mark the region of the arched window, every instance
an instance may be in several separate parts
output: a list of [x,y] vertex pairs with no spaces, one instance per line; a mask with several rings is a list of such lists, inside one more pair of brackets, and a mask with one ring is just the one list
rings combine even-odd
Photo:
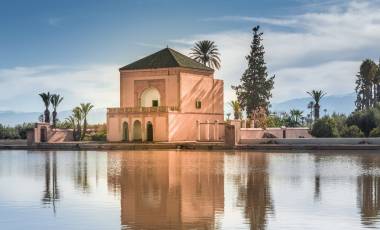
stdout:
[[133,141],[142,141],[142,137],[141,122],[138,120],[136,120],[133,125]]
[[141,95],[141,107],[156,107],[160,106],[160,95],[159,91],[155,88],[149,88],[145,90],[144,90],[142,94]]

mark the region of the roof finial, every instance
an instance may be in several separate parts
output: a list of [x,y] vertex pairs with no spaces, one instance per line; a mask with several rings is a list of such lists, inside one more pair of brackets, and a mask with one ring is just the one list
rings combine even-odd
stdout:
[[168,44],[167,47],[168,48],[169,48]]

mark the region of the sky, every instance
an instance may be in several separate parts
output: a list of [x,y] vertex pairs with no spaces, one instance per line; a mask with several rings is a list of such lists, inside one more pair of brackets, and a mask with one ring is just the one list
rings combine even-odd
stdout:
[[275,75],[275,84],[271,103],[276,103],[294,98],[307,97],[306,91],[313,89],[323,89],[330,95],[340,95],[354,92],[355,84],[355,76],[363,59],[370,58],[378,62],[380,54],[380,1],[320,0],[269,0],[263,1],[241,0],[230,1],[208,0],[148,0],[82,1],[0,0],[0,93],[0,111],[10,110],[27,112],[42,111],[43,105],[37,93],[45,92],[58,93],[65,97],[60,110],[68,110],[82,102],[91,102],[98,108],[114,107],[119,105],[119,68],[138,59],[168,46],[186,54],[196,41],[206,39],[215,41],[221,53],[222,67],[214,76],[225,81],[225,103],[235,97],[230,85],[238,84],[241,76],[247,66],[245,56],[249,53],[253,27],[259,24],[264,35],[265,57],[270,75]]

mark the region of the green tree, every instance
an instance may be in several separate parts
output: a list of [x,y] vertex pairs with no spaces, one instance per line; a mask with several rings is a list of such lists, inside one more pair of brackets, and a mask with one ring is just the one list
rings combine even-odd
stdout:
[[320,115],[320,104],[319,104],[322,99],[326,94],[326,93],[321,90],[313,90],[310,92],[306,92],[313,98],[314,102],[314,117],[315,119],[319,119]]
[[342,137],[364,137],[364,135],[363,133],[358,126],[354,125],[350,126],[346,126],[341,130],[340,135]]
[[191,53],[190,54],[193,59],[197,61],[214,69],[220,69],[220,62],[221,62],[220,58],[220,54],[216,45],[214,41],[204,40],[203,41],[199,41],[195,43],[194,47],[191,49]]
[[234,113],[234,119],[237,120],[241,118],[241,108],[239,102],[237,100],[233,100],[229,103]]
[[376,108],[372,108],[367,110],[361,111],[356,111],[354,112],[347,118],[346,125],[349,126],[355,125],[359,127],[366,137],[368,137],[371,131],[378,126],[379,123],[376,115],[378,112]]
[[53,107],[52,117],[53,119],[53,127],[56,128],[57,118],[57,109],[58,105],[62,102],[63,98],[64,97],[62,97],[58,94],[55,94],[51,95],[50,101]]
[[87,131],[87,125],[88,127],[87,121],[87,117],[89,113],[94,107],[91,103],[81,103],[80,106],[80,110],[82,115],[83,121],[83,131],[81,136],[81,140],[83,140]]
[[262,43],[263,38],[262,37],[263,33],[259,32],[259,26],[253,27],[253,40],[251,44],[251,49],[250,53],[246,58],[248,62],[248,67],[243,74],[240,80],[240,85],[231,87],[236,91],[237,97],[242,109],[246,111],[248,117],[252,117],[252,113],[257,110],[261,108],[265,109],[268,113],[268,108],[270,103],[269,100],[272,96],[271,90],[273,89],[274,81],[275,76],[269,77],[268,76],[266,64],[264,60],[264,53],[265,55],[264,47]]
[[49,109],[51,96],[49,92],[45,93],[40,93],[39,95],[42,99],[45,106],[44,116],[44,120],[46,123],[50,123],[50,113]]
[[72,128],[73,130],[73,137],[75,141],[77,137],[76,136],[77,131],[76,128],[76,117],[75,119],[74,115],[71,115],[65,119],[65,123],[68,125],[65,127]]
[[323,117],[323,118],[316,120],[312,127],[311,134],[312,135],[315,137],[338,137],[339,135],[336,125],[335,121],[332,118],[328,117]]
[[80,140],[81,138],[82,122],[83,118],[82,114],[81,109],[80,107],[75,107],[73,110],[73,115],[72,115],[76,124],[76,129],[74,133],[74,140]]
[[300,122],[301,118],[303,114],[303,111],[297,109],[293,109],[291,110],[290,111],[290,115],[292,120],[294,121],[296,127],[297,126],[301,125]]
[[380,82],[379,70],[379,66],[373,61],[369,59],[365,59],[361,64],[359,73],[356,76],[356,85],[355,89],[357,97],[355,104],[356,106],[356,110],[360,111],[363,110],[368,109],[374,106],[378,100],[379,97],[378,92],[380,92],[379,82]]

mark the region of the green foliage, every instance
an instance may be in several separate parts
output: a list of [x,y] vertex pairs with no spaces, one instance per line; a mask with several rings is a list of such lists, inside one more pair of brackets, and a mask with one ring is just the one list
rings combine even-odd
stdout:
[[372,109],[362,111],[358,111],[354,112],[347,118],[346,125],[349,126],[355,125],[359,127],[359,129],[363,132],[366,137],[368,137],[372,129],[376,128],[378,124],[375,114],[379,112],[377,109],[372,108]]
[[236,100],[232,100],[229,104],[233,110],[234,114],[234,119],[236,120],[241,119],[242,115],[241,108],[239,102]]
[[326,94],[326,93],[321,90],[312,90],[311,92],[307,92],[313,99],[315,103],[314,104],[314,117],[315,119],[319,119],[320,115],[320,104],[319,104],[322,99]]
[[380,70],[379,66],[373,61],[369,59],[365,59],[360,66],[360,70],[356,77],[356,86],[355,90],[357,95],[357,98],[355,103],[357,111],[367,110],[373,107],[380,102]]
[[376,128],[371,131],[369,136],[372,137],[380,137],[380,127],[378,127]]
[[315,137],[338,137],[339,135],[335,121],[332,118],[328,117],[323,117],[323,118],[316,120],[313,126],[311,131],[311,135]]
[[266,121],[267,123],[267,127],[271,128],[274,127],[280,127],[284,125],[282,124],[284,124],[282,119],[278,116],[274,115],[269,115],[271,116],[268,116]]
[[96,133],[91,135],[90,138],[93,141],[106,141],[107,134],[105,134],[107,133],[103,131],[101,132],[96,132]]
[[50,101],[53,107],[53,114],[52,112],[53,118],[53,127],[55,128],[57,124],[56,124],[58,120],[57,117],[57,109],[58,105],[62,102],[63,98],[64,97],[62,97],[58,94],[53,94],[52,96],[51,94]]
[[20,125],[16,125],[15,127],[5,126],[1,124],[0,125],[0,139],[26,139],[27,137],[27,130],[34,127],[35,126],[31,123],[24,123]]
[[193,59],[197,61],[214,69],[220,69],[220,62],[221,62],[220,58],[220,54],[216,45],[214,41],[205,40],[196,42],[194,46],[191,50],[192,51],[190,54]]
[[50,113],[49,109],[51,97],[51,95],[48,91],[47,93],[40,93],[39,95],[43,101],[44,105],[45,105],[44,118],[44,122],[49,123],[50,123]]
[[344,129],[348,126],[346,124],[347,118],[348,117],[344,114],[333,113],[331,116],[331,120],[332,118],[336,124],[337,129],[340,135],[342,133],[343,129]]
[[344,126],[340,132],[341,133],[339,133],[341,137],[364,137],[364,133],[360,130],[358,126],[354,125],[350,126]]
[[246,58],[248,62],[248,67],[243,74],[240,80],[240,85],[231,87],[236,91],[237,97],[242,109],[246,111],[247,117],[251,117],[253,112],[263,107],[267,112],[269,105],[269,100],[272,96],[271,90],[273,89],[274,81],[275,76],[269,77],[268,76],[266,64],[264,60],[264,53],[265,55],[264,47],[262,43],[262,37],[263,33],[259,32],[259,26],[253,27],[253,40],[251,44],[251,49],[250,53]]

